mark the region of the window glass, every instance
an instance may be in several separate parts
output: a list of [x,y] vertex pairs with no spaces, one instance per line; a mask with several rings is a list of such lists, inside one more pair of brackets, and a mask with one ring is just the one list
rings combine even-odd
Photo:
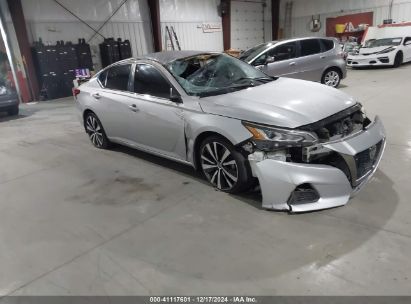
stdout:
[[107,70],[105,71],[104,71],[101,73],[100,74],[98,77],[99,81],[104,88],[106,85],[106,79],[108,70]]
[[173,61],[166,66],[168,70],[177,81],[188,94],[202,97],[220,95],[253,87],[267,83],[275,80],[275,78],[270,77],[259,70],[244,62],[231,56],[224,54],[209,54],[205,53],[194,56]]
[[321,52],[321,48],[320,44],[319,39],[305,39],[300,41],[301,47],[301,56],[306,56],[320,53]]
[[334,48],[334,41],[329,39],[321,39],[322,45],[323,43],[324,51],[328,51]]
[[240,54],[239,59],[240,59],[247,62],[251,60],[256,56],[277,42],[273,42],[260,44],[247,50]]
[[366,47],[373,48],[373,47],[390,46],[396,46],[401,44],[402,38],[400,37],[396,38],[390,38],[374,39],[368,40],[366,43]]
[[295,42],[291,42],[281,45],[280,45],[271,50],[267,52],[269,57],[274,57],[275,61],[281,61],[283,60],[292,59],[296,57],[296,44]]
[[170,98],[170,89],[171,85],[156,68],[150,65],[146,64],[138,64],[136,68],[134,83],[134,91],[139,94],[146,94],[158,97],[166,98]]
[[411,41],[411,37],[406,37],[404,41],[404,45],[407,44],[409,44]]
[[120,65],[114,66],[108,69],[107,74],[108,72],[105,87],[109,89],[119,90],[123,91],[127,91],[128,89],[128,84],[131,66],[132,65],[126,64],[128,65]]

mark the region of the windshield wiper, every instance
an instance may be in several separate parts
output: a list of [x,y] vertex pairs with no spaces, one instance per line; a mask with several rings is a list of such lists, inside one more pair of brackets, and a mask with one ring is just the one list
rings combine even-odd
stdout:
[[247,80],[263,82],[265,82],[263,83],[268,82],[276,79],[268,76],[265,77],[254,77],[256,78],[250,77],[242,77],[235,80],[234,83],[239,82],[237,81]]
[[200,98],[205,97],[212,96],[234,92],[234,91],[244,89],[250,87],[254,87],[254,84],[249,83],[247,84],[231,86],[226,87],[210,91],[206,92],[202,92],[196,95],[200,97]]

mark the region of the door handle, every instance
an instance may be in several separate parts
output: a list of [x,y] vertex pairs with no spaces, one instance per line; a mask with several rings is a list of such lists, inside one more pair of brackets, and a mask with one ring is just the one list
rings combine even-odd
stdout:
[[288,64],[291,66],[295,66],[296,64],[296,62],[292,62]]
[[101,97],[102,96],[98,93],[93,93],[92,96],[93,97],[96,99],[100,99]]
[[139,110],[139,108],[134,104],[133,104],[129,106],[129,109],[134,112],[138,112]]
[[320,56],[321,59],[325,59],[327,57],[325,56]]

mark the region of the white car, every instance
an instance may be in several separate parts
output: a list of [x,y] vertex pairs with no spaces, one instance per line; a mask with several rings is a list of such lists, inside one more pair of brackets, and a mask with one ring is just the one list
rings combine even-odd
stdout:
[[411,61],[411,37],[398,37],[394,38],[386,38],[371,40],[367,43],[365,47],[361,47],[358,54],[350,54],[347,58],[347,65],[351,67],[381,66],[386,66],[399,67],[403,63]]

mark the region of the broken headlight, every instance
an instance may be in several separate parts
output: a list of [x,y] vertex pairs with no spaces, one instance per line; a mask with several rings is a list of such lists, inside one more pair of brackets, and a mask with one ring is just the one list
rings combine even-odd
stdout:
[[243,122],[243,125],[249,130],[252,135],[252,141],[256,147],[258,149],[262,151],[271,151],[286,148],[298,147],[302,147],[309,146],[316,143],[318,140],[317,136],[311,132],[279,128],[275,127],[270,127],[252,123],[247,122]]

